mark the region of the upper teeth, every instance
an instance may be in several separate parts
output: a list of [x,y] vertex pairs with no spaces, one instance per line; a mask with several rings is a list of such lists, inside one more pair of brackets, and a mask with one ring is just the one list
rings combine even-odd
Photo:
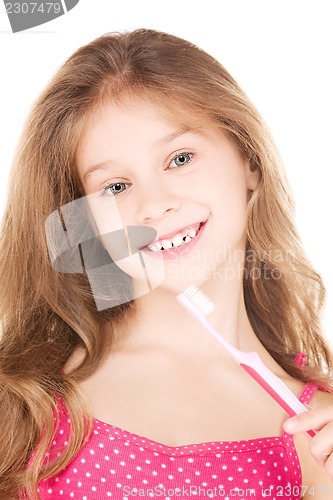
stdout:
[[186,228],[180,232],[176,234],[170,239],[165,239],[156,241],[147,247],[152,251],[158,251],[162,249],[166,250],[174,247],[178,247],[185,243],[188,243],[191,239],[195,237],[199,230],[201,222],[193,225]]

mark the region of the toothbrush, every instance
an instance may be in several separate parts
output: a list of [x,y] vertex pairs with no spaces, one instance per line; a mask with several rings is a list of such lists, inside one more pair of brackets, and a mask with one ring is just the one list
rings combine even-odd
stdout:
[[[267,393],[278,402],[288,414],[292,416],[308,411],[307,409],[284,383],[284,382],[268,369],[261,359],[257,352],[244,352],[239,350],[234,347],[227,341],[218,332],[209,322],[206,317],[216,308],[213,302],[198,288],[194,285],[190,285],[181,293],[177,295],[178,302],[196,319],[208,330],[211,334],[231,355],[239,364],[256,382],[260,384]],[[314,437],[317,433],[313,430],[306,431],[310,437]]]

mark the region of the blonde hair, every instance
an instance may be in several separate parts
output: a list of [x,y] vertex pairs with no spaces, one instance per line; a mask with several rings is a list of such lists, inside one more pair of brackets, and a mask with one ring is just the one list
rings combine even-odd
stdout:
[[[97,312],[86,274],[63,274],[53,270],[48,255],[45,234],[45,218],[57,208],[81,196],[82,188],[76,173],[75,153],[89,114],[109,100],[135,95],[159,105],[172,118],[179,121],[192,119],[202,124],[213,123],[225,131],[261,176],[260,185],[250,199],[248,209],[248,233],[244,280],[245,301],[250,321],[257,336],[276,361],[292,376],[302,381],[313,381],[330,390],[329,374],[332,368],[332,359],[321,334],[320,315],[325,295],[322,281],[305,256],[294,223],[294,206],[278,155],[263,120],[229,73],[212,57],[187,41],[164,33],[144,29],[122,34],[107,34],[80,48],[64,63],[33,106],[15,156],[10,182],[8,203],[1,229],[0,254],[0,316],[2,323],[0,350],[0,409],[2,434],[0,442],[0,497],[16,499],[22,491],[30,498],[38,497],[37,485],[40,480],[55,474],[72,460],[89,434],[90,427],[77,383],[92,373],[112,347],[111,328],[134,310],[132,302],[103,311]],[[59,459],[49,464],[42,462],[56,429],[58,394],[62,397],[70,414],[72,425],[71,440]],[[63,377],[62,371],[69,358],[79,346],[86,354],[74,371]],[[307,352],[308,365],[302,369],[292,361],[299,351]]]

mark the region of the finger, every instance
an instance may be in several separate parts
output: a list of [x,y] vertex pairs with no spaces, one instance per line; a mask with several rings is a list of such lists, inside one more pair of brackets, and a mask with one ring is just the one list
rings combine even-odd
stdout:
[[330,478],[333,479],[333,454],[331,454],[327,459],[324,465],[325,470]]
[[[316,436],[312,438],[309,444],[309,448],[311,453],[315,459],[318,464],[323,467],[327,464],[330,459],[329,465],[333,467],[333,420],[330,423],[324,426]],[[331,458],[332,460],[332,466],[331,463]]]
[[320,429],[327,424],[333,420],[333,405],[332,405],[321,408],[313,409],[290,418],[284,422],[283,427],[286,432],[293,434],[306,431],[310,429]]

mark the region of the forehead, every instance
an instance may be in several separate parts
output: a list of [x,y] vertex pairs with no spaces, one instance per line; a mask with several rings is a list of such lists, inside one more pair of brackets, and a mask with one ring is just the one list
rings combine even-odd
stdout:
[[107,125],[116,131],[120,131],[129,126],[139,124],[138,131],[147,123],[155,123],[160,129],[175,128],[186,130],[196,129],[210,126],[216,126],[204,111],[196,109],[180,97],[175,96],[161,97],[157,94],[153,94],[138,96],[124,96],[109,101],[105,100],[93,109],[87,116],[81,137],[86,136],[91,133],[93,129],[105,127]]

